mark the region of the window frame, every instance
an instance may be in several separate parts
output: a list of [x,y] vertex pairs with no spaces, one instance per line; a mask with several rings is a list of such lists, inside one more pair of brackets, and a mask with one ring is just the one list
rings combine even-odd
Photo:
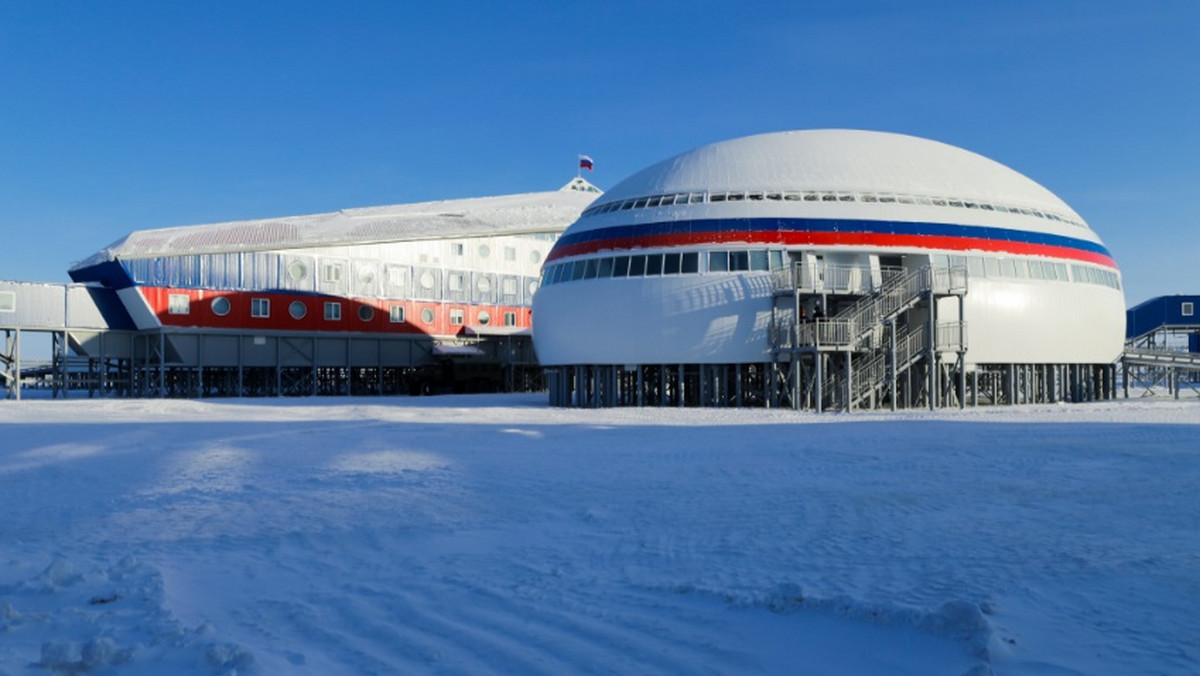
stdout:
[[190,311],[191,299],[188,293],[170,293],[168,296],[168,315],[190,315]]
[[251,318],[270,318],[270,307],[271,303],[269,298],[259,297],[252,297],[251,302]]

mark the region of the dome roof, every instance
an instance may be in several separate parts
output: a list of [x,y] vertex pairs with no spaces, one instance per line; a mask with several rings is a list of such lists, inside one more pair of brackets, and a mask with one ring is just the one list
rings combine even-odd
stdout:
[[755,135],[707,145],[664,160],[628,178],[607,192],[605,201],[672,192],[742,190],[819,190],[891,193],[951,197],[1018,205],[1068,215],[1083,222],[1073,210],[1047,189],[1023,175],[993,160],[951,145],[907,135],[863,130],[802,130]]

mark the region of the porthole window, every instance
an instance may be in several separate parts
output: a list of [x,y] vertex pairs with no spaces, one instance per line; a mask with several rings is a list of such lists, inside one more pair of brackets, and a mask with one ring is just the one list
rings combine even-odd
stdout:
[[540,263],[542,259],[542,255],[540,251],[536,250],[532,250],[529,255],[529,259],[531,263],[535,264]]
[[528,285],[528,293],[531,295],[535,293],[538,287],[537,281],[530,281]]
[[376,272],[374,268],[369,266],[364,266],[359,268],[357,274],[359,282],[365,284],[370,284],[376,279]]
[[485,326],[489,324],[491,320],[489,311],[484,310],[480,310],[477,316],[478,324]]
[[489,278],[484,276],[480,276],[477,280],[476,284],[478,289],[482,293],[488,293],[491,289],[491,282]]
[[420,315],[422,322],[426,324],[433,324],[435,318],[434,311],[430,308],[425,308],[421,311]]
[[430,271],[426,271],[421,274],[419,279],[421,286],[426,289],[431,289],[434,287],[435,281],[434,275]]
[[287,269],[289,277],[294,281],[303,281],[308,275],[308,267],[303,261],[295,260],[288,265]]
[[374,309],[368,305],[360,305],[358,309],[358,315],[360,320],[364,322],[368,322],[372,320],[374,316]]
[[478,253],[479,257],[485,259],[489,257],[491,252],[489,245],[480,245],[478,248]]
[[306,316],[307,310],[306,305],[301,301],[297,300],[292,302],[289,306],[289,313],[291,317],[298,320],[303,318]]
[[224,297],[218,297],[213,299],[211,306],[212,313],[218,316],[223,316],[228,315],[231,310],[231,304],[228,298]]

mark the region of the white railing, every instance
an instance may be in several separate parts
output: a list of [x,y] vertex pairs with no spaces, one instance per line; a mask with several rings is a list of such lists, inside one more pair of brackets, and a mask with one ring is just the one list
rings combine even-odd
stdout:
[[968,272],[966,266],[954,266],[946,268],[924,268],[930,271],[931,277],[928,284],[928,289],[940,294],[966,294],[968,284]]
[[937,325],[936,343],[939,350],[965,351],[967,349],[966,338],[966,321],[961,321],[944,322]]
[[853,324],[847,320],[823,318],[796,325],[796,331],[795,346],[814,347],[844,347],[852,344],[854,335]]

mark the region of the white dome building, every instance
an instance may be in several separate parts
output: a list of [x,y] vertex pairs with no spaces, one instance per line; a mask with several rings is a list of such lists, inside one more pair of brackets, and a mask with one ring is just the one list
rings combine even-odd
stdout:
[[785,405],[800,407],[911,406],[1097,398],[1112,392],[1113,363],[1123,350],[1125,311],[1118,269],[1111,255],[1079,215],[1044,187],[999,163],[953,146],[900,134],[847,130],[809,130],[758,135],[705,146],[653,165],[620,183],[587,208],[550,251],[534,303],[534,340],[539,359],[549,369],[552,404]]

